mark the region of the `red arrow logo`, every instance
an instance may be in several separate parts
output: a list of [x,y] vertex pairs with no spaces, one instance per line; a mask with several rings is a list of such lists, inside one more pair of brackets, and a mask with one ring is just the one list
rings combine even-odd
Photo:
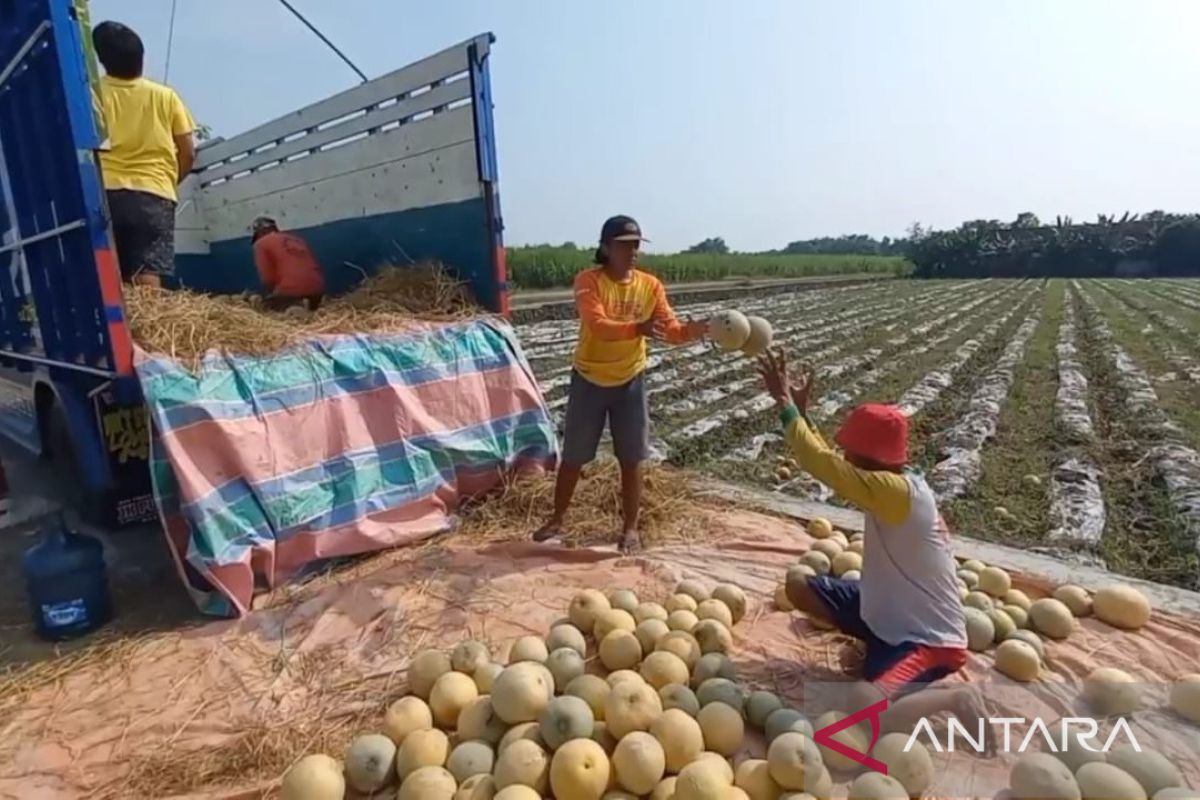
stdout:
[[[874,747],[880,735],[880,716],[888,707],[888,700],[884,699],[835,723],[824,727],[814,732],[814,741],[854,761],[883,774],[888,775],[887,765],[867,755]],[[870,743],[865,753],[857,751],[831,737],[836,734],[859,723],[866,718],[870,718],[872,735]]]

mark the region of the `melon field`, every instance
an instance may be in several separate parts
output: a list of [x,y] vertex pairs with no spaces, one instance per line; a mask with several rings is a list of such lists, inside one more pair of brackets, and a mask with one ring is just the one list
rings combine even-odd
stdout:
[[[910,459],[938,492],[944,516],[956,532],[1100,565],[1121,573],[1172,584],[1195,586],[1200,562],[1200,280],[1044,280],[896,281],[710,300],[677,306],[680,317],[704,318],[727,306],[767,318],[794,362],[806,361],[818,370],[810,413],[828,439],[853,405],[866,401],[898,402],[910,419]],[[825,490],[788,464],[777,416],[749,360],[703,343],[679,347],[654,346],[648,377],[656,459],[796,497],[830,501]],[[560,320],[521,325],[521,339],[551,410],[561,426],[577,322]]]

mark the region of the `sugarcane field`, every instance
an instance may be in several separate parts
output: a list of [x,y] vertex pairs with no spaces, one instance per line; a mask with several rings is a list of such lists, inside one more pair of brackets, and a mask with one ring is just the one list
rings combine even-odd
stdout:
[[1200,218],[1196,104],[1179,103],[1200,65],[1194,3],[955,4],[693,3],[443,4],[302,0],[21,0],[0,10],[0,583],[0,800],[1200,800]]

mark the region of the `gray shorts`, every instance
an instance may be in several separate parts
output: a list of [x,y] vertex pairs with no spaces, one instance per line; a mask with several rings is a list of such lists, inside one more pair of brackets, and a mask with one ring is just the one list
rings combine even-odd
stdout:
[[590,382],[577,372],[572,372],[564,427],[562,459],[564,463],[575,466],[582,466],[594,460],[606,420],[610,428],[615,456],[621,464],[639,464],[648,457],[650,428],[647,396],[644,373],[624,385],[613,387],[601,387]]

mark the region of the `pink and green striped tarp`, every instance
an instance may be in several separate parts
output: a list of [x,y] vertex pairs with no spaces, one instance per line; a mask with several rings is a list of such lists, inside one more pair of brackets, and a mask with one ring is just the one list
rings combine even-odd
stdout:
[[532,372],[511,328],[502,321],[487,318],[451,324],[428,324],[402,333],[320,337],[271,357],[235,357],[211,353],[195,374],[169,358],[138,353],[137,370],[154,427],[151,457],[155,495],[171,549],[187,587],[203,612],[227,616],[248,612],[254,592],[273,588],[324,560],[407,544],[450,529],[459,499],[491,489],[507,474],[551,468],[558,457],[555,430]]

